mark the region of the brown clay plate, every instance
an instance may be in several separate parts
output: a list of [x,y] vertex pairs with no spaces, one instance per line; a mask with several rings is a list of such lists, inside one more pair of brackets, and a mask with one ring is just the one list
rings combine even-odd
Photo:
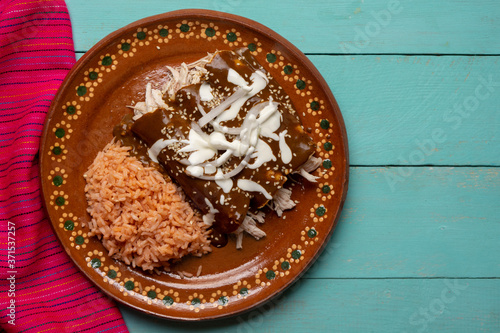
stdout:
[[[219,12],[202,10],[182,10],[150,17],[131,24],[107,36],[81,58],[66,78],[52,104],[45,127],[40,151],[42,187],[46,208],[56,234],[69,255],[88,278],[113,298],[134,308],[165,318],[188,320],[212,319],[233,315],[259,305],[290,286],[314,261],[327,242],[336,224],[347,192],[348,174],[347,138],[341,113],[327,84],[313,65],[297,48],[273,31],[251,20]],[[88,236],[88,228],[82,227],[89,219],[84,191],[83,175],[97,154],[112,138],[112,128],[129,110],[125,106],[144,99],[146,78],[160,82],[165,76],[165,66],[191,62],[217,50],[242,48],[249,48],[258,61],[271,73],[289,95],[304,125],[318,145],[316,155],[323,159],[322,165],[315,173],[319,178],[317,183],[294,183],[292,199],[300,201],[295,209],[285,213],[283,219],[268,213],[263,229],[268,235],[259,241],[245,235],[242,250],[235,250],[234,238],[227,246],[200,258],[186,258],[173,267],[173,273],[151,274],[129,267],[109,257],[99,240]],[[176,271],[196,273],[200,264],[203,268],[200,277],[182,278]]]

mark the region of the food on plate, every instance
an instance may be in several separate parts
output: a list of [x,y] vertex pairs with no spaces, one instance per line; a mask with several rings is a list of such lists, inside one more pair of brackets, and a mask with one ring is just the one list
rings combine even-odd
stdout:
[[[299,174],[308,181],[315,181],[316,177],[310,174],[320,165],[320,159],[314,156],[315,146],[310,136],[306,133],[288,96],[280,85],[261,67],[248,50],[215,52],[189,65],[184,64],[176,68],[168,67],[171,75],[164,87],[155,87],[153,82],[147,82],[145,100],[134,105],[134,114],[126,116],[114,131],[115,140],[105,151],[107,164],[114,157],[108,153],[118,150],[127,154],[121,160],[137,158],[136,167],[146,164],[156,166],[160,169],[144,166],[151,174],[156,173],[155,179],[164,178],[171,179],[180,186],[192,203],[200,212],[201,218],[195,213],[190,214],[197,232],[183,226],[185,234],[194,237],[193,231],[198,238],[192,254],[183,247],[178,256],[169,259],[179,259],[186,254],[200,255],[209,251],[205,236],[213,246],[225,246],[228,234],[236,234],[236,247],[241,248],[244,231],[258,239],[266,235],[257,225],[264,222],[263,207],[268,206],[280,216],[284,210],[292,209],[296,204],[291,198],[291,191],[284,186],[290,174]],[[103,224],[93,221],[99,218],[93,207],[99,204],[101,190],[91,195],[86,189],[92,221],[91,229],[95,235],[100,235],[106,248],[113,254],[120,253],[123,261],[145,268],[167,258],[155,256],[125,261],[123,254],[130,254],[129,250],[111,246],[109,232],[99,231]],[[113,216],[120,216],[121,205],[101,205]],[[158,249],[172,241],[156,236]],[[158,186],[150,192],[150,196],[161,196]],[[96,159],[99,170],[111,167]],[[162,221],[152,227],[167,227]],[[152,228],[147,230],[153,238],[155,234]],[[111,230],[115,229],[115,221],[111,220]],[[133,190],[122,188],[120,194]],[[138,247],[135,255],[142,255]],[[129,213],[134,215],[134,207]]]
[[121,260],[127,264],[149,270],[161,267],[168,268],[169,261],[179,259],[186,255],[201,255],[211,251],[208,227],[202,220],[200,215],[185,201],[183,192],[174,184],[166,179],[153,167],[145,165],[129,154],[130,148],[113,141],[100,152],[84,176],[86,180],[85,188],[88,204],[88,210],[93,219],[89,222],[90,236],[98,236],[102,241],[110,256]]

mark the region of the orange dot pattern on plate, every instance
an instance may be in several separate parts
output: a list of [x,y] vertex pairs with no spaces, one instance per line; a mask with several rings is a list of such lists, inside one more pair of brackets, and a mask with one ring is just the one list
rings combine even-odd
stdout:
[[[194,38],[212,41],[222,38],[229,48],[247,47],[253,55],[265,55],[265,62],[261,64],[280,74],[282,80],[291,86],[297,95],[310,97],[307,104],[299,107],[317,119],[312,135],[317,141],[317,155],[323,159],[322,166],[312,174],[319,177],[316,192],[321,201],[309,209],[312,223],[322,222],[328,217],[324,202],[331,199],[335,194],[330,185],[335,170],[330,159],[335,148],[328,140],[333,131],[329,128],[329,121],[321,118],[325,109],[325,102],[314,96],[314,87],[311,80],[301,74],[297,66],[289,61],[279,50],[264,50],[261,42],[256,37],[247,39],[242,33],[233,28],[224,30],[214,23],[183,20],[174,25],[158,25],[153,29],[139,28],[131,35],[120,40],[116,47],[116,53],[103,53],[97,62],[89,65],[81,82],[74,87],[74,99],[64,103],[61,109],[67,119],[56,124],[52,129],[54,137],[53,143],[45,153],[49,155],[52,161],[63,163],[66,153],[65,142],[71,139],[72,123],[78,120],[82,113],[82,107],[94,97],[94,93],[112,71],[119,69],[121,58],[135,57],[141,47],[154,47],[161,53],[162,47],[174,38]],[[224,309],[231,302],[248,297],[253,291],[253,287],[268,287],[274,282],[289,275],[291,271],[300,269],[300,261],[305,258],[306,248],[315,245],[319,240],[318,233],[313,226],[301,231],[301,244],[292,244],[270,266],[259,269],[252,282],[245,280],[236,282],[226,290],[218,290],[207,297],[195,292],[183,300],[177,290],[164,290],[154,285],[144,286],[133,278],[122,278],[122,273],[105,252],[87,252],[87,268],[97,270],[105,282],[116,286],[124,296],[141,295],[142,299],[149,304],[157,303],[169,308],[182,303],[187,305],[191,311],[198,312],[206,308]],[[68,182],[65,170],[56,166],[47,177],[58,188],[50,194],[50,203],[56,210],[60,210],[59,228],[64,229],[71,243],[71,247],[84,251],[90,238],[72,212],[62,212],[72,200],[63,191]]]

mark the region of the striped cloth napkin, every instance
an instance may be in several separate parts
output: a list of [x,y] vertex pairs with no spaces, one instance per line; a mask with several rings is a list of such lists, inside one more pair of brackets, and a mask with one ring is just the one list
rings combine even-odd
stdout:
[[44,213],[42,205],[37,154],[44,121],[51,101],[64,78],[75,62],[75,56],[69,15],[64,0],[0,0],[0,321],[1,331],[14,332],[128,332],[122,317],[115,305],[78,271],[57,240]]

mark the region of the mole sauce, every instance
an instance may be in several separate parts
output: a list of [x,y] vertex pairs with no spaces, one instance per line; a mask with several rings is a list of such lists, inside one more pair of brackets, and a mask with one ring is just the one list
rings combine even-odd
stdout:
[[[228,72],[231,68],[247,79],[257,70],[266,73],[248,51],[219,51],[205,67],[208,71],[203,82],[181,88],[177,93],[174,100],[165,100],[172,109],[158,109],[153,112],[145,114],[133,122],[132,115],[126,116],[113,132],[116,139],[124,145],[132,147],[131,153],[146,164],[159,166],[150,160],[147,150],[159,140],[187,140],[193,123],[198,121],[203,115],[197,107],[201,104],[206,112],[216,106],[200,100],[200,88],[203,83],[208,83],[215,94],[225,98],[238,87],[228,80]],[[235,231],[243,221],[249,208],[261,208],[269,201],[263,193],[244,191],[233,185],[229,192],[225,192],[215,181],[199,179],[186,174],[186,164],[182,163],[190,154],[179,152],[181,145],[171,144],[160,151],[157,158],[164,172],[177,182],[192,201],[205,215],[211,213],[215,216],[211,236],[211,243],[218,248],[227,244],[227,234]],[[272,196],[281,188],[287,179],[287,175],[302,166],[314,152],[314,145],[311,138],[304,130],[288,97],[276,81],[268,76],[269,81],[266,87],[257,94],[246,101],[236,118],[225,121],[221,125],[229,127],[240,127],[246,115],[246,110],[259,103],[270,100],[279,103],[278,110],[281,114],[280,128],[275,132],[287,131],[291,138],[288,142],[293,153],[293,159],[285,165],[279,158],[280,149],[278,141],[268,138],[262,138],[271,149],[277,160],[266,163],[255,169],[245,168],[232,179],[234,184],[240,179],[250,179],[260,185]],[[222,166],[229,170],[234,168],[241,162],[241,158],[234,156]],[[209,134],[213,129],[209,123],[204,130]],[[220,151],[218,157],[224,152]]]

